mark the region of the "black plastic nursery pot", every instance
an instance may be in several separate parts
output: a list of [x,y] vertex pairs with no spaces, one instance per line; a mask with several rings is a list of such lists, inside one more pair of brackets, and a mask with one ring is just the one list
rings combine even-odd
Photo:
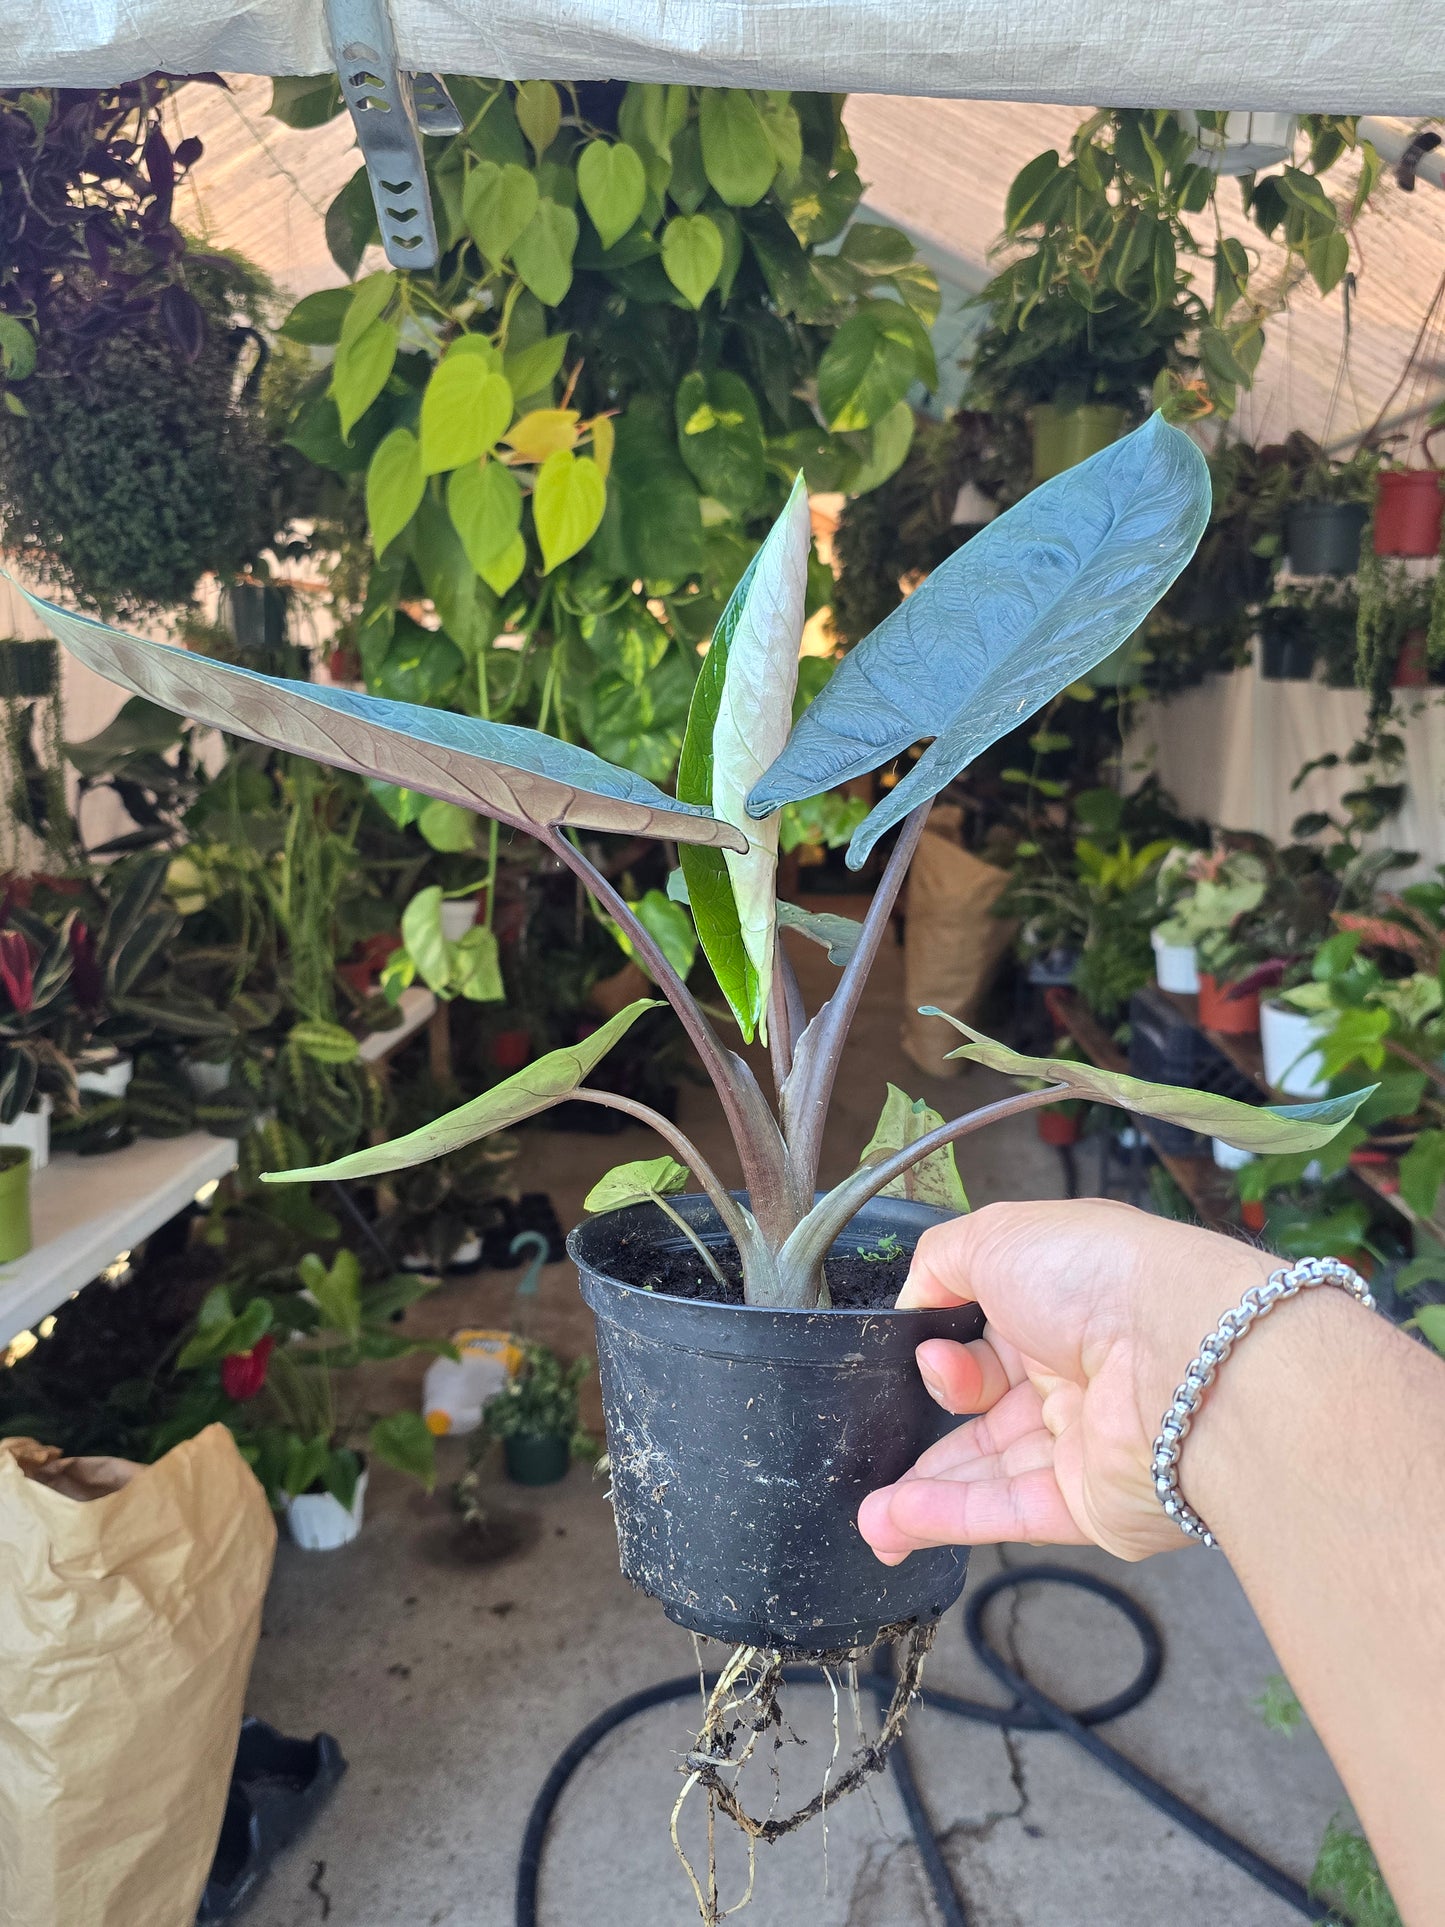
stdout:
[[1368,512],[1363,503],[1300,502],[1289,511],[1286,520],[1286,540],[1290,569],[1297,575],[1348,575],[1358,568],[1361,539]]
[[504,1459],[507,1475],[514,1483],[534,1487],[557,1483],[565,1477],[570,1465],[571,1449],[569,1437],[534,1434],[512,1434],[504,1438]]
[[[688,1630],[729,1643],[812,1654],[868,1645],[890,1630],[936,1620],[961,1594],[968,1566],[966,1549],[927,1549],[890,1568],[878,1562],[857,1529],[857,1509],[868,1491],[897,1479],[925,1449],[960,1422],[930,1399],[916,1367],[914,1348],[927,1338],[973,1339],[985,1323],[976,1305],[943,1310],[780,1310],[673,1297],[624,1281],[646,1275],[648,1254],[686,1253],[689,1245],[646,1203],[593,1219],[574,1229],[568,1242],[586,1301],[596,1315],[598,1361],[622,1571]],[[903,1253],[946,1214],[905,1200],[877,1199],[865,1206],[833,1248],[834,1255],[875,1250],[890,1233]],[[727,1243],[711,1202],[699,1195],[669,1200],[710,1246]]]

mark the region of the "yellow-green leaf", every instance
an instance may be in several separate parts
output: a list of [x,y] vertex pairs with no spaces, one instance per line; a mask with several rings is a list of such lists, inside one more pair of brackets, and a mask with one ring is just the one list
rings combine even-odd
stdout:
[[546,574],[579,551],[597,530],[606,506],[606,484],[595,462],[560,448],[547,457],[539,474],[533,500],[533,514]]
[[[879,1195],[903,1197],[956,1213],[969,1211],[969,1202],[957,1169],[954,1147],[951,1143],[935,1151],[885,1186]],[[887,1097],[878,1123],[860,1158],[860,1166],[866,1166],[919,1140],[944,1123],[943,1116],[921,1100],[912,1100],[890,1081],[887,1087]]]
[[514,242],[511,249],[513,266],[526,287],[547,307],[557,307],[565,297],[572,282],[572,261],[578,237],[579,225],[573,209],[543,197],[527,226]]
[[517,122],[532,146],[539,161],[558,133],[561,122],[561,102],[556,87],[548,80],[530,79],[522,82],[517,87],[514,109]]
[[377,447],[369,466],[366,483],[366,504],[375,552],[379,558],[394,538],[407,526],[422,500],[426,485],[419,442],[409,430],[399,427],[392,430]]
[[593,459],[605,480],[609,473],[616,440],[615,424],[609,415],[598,415],[590,424]]
[[579,412],[571,409],[537,409],[520,418],[505,437],[507,444],[527,461],[540,462],[558,450],[573,450],[578,438]]
[[591,1212],[611,1211],[661,1196],[672,1195],[685,1189],[689,1175],[687,1168],[665,1154],[657,1159],[632,1161],[613,1168],[593,1187],[584,1200],[584,1209]]
[[437,1158],[534,1115],[569,1097],[641,1014],[660,1005],[656,999],[642,999],[632,1003],[577,1044],[553,1051],[459,1108],[398,1139],[359,1151],[324,1166],[264,1174],[264,1183],[288,1183],[376,1176]]
[[526,562],[526,544],[521,534],[517,532],[494,559],[478,569],[478,573],[495,595],[502,596],[513,586],[522,573]]
[[504,465],[490,460],[460,468],[451,476],[447,489],[447,508],[472,568],[480,575],[495,565],[511,544],[521,524],[522,498],[516,481]]
[[462,211],[465,224],[491,265],[499,267],[536,214],[540,199],[536,179],[526,168],[514,162],[501,165],[493,161],[482,161],[475,167],[468,180],[463,194]]
[[750,94],[743,89],[703,89],[698,110],[703,164],[708,181],[726,204],[745,207],[755,205],[769,189],[778,167],[778,158],[766,127]]
[[715,285],[723,264],[724,242],[717,225],[704,213],[690,216],[676,216],[664,229],[661,245],[662,263],[668,278],[694,309],[700,309],[710,289]]
[[395,361],[399,337],[396,323],[378,319],[369,322],[349,343],[339,346],[332,368],[329,391],[335,400],[343,439],[349,439],[351,429],[380,394],[391,374]]
[[609,249],[633,227],[643,210],[647,189],[646,173],[640,155],[625,142],[612,143],[598,139],[586,146],[577,163],[578,192],[604,249]]
[[433,371],[423,397],[420,415],[422,467],[426,475],[448,471],[474,461],[495,446],[511,420],[513,401],[511,388],[501,373],[493,372],[479,353],[449,354]]

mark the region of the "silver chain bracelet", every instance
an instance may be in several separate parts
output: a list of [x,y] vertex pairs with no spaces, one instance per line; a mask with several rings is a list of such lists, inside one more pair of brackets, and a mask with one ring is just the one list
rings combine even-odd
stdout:
[[1241,1337],[1277,1304],[1309,1287],[1330,1283],[1347,1291],[1367,1309],[1375,1309],[1375,1301],[1363,1278],[1345,1262],[1332,1258],[1309,1258],[1273,1272],[1265,1283],[1247,1289],[1238,1307],[1225,1313],[1193,1359],[1162,1420],[1160,1434],[1154,1442],[1152,1469],[1155,1488],[1164,1510],[1186,1535],[1213,1549],[1219,1543],[1197,1512],[1184,1499],[1179,1487],[1178,1467],[1182,1445],[1216,1372]]

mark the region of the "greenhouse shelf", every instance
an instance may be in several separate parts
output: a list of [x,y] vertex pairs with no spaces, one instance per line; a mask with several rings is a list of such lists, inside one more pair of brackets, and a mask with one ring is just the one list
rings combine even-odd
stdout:
[[0,1269],[0,1348],[44,1318],[188,1205],[205,1185],[223,1177],[236,1166],[237,1146],[233,1140],[196,1132],[174,1139],[141,1139],[121,1151],[88,1157],[59,1152],[33,1180],[31,1195],[33,1247],[26,1256]]

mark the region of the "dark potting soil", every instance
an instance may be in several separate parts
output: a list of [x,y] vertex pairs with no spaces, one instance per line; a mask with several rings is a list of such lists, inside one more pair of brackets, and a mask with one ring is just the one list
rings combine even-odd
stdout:
[[[740,1261],[732,1244],[709,1247],[729,1283],[724,1291],[692,1250],[659,1246],[653,1238],[623,1238],[607,1266],[608,1273],[624,1283],[676,1298],[740,1305],[744,1302]],[[855,1252],[836,1253],[826,1261],[825,1275],[833,1308],[841,1310],[877,1310],[891,1308],[908,1274],[911,1252],[907,1250],[866,1258]]]

